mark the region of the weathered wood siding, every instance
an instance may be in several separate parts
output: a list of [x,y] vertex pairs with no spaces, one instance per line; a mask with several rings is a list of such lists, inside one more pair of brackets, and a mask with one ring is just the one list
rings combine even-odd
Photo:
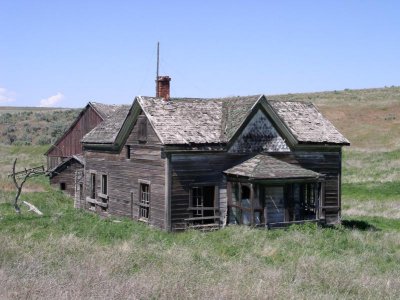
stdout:
[[48,162],[48,170],[56,166],[57,160],[55,159],[50,159],[53,157],[69,157],[78,154],[82,154],[82,146],[80,142],[84,135],[90,131],[101,122],[102,122],[102,118],[98,114],[90,105],[79,118],[79,119],[66,133],[56,144],[53,148],[47,155],[49,157]]
[[[101,190],[101,174],[108,174],[108,214],[118,216],[123,216],[138,219],[139,209],[139,180],[150,181],[150,210],[149,223],[164,229],[165,213],[165,159],[161,157],[161,150],[162,146],[154,131],[146,119],[147,125],[147,142],[139,142],[138,135],[138,127],[136,123],[125,144],[121,149],[120,153],[115,154],[97,151],[85,151],[85,157],[86,161],[85,172],[86,197],[89,197],[90,189],[90,172],[96,173],[96,189],[98,194]],[[127,151],[130,147],[130,159],[127,158]]]
[[222,152],[218,153],[198,153],[176,154],[171,154],[171,226],[172,230],[179,224],[184,223],[184,219],[189,218],[190,214],[188,208],[191,202],[190,195],[190,190],[193,185],[213,185],[218,187],[219,191],[219,198],[215,200],[217,205],[221,208],[220,213],[222,222],[226,214],[227,201],[226,180],[222,172],[236,164],[244,161],[249,156],[240,154],[230,154]]
[[297,151],[289,153],[274,153],[273,155],[278,158],[290,163],[299,165],[303,167],[325,175],[325,185],[324,202],[322,206],[328,207],[323,210],[324,215],[321,217],[325,217],[327,223],[333,223],[337,221],[340,216],[341,196],[340,192],[341,180],[341,150],[332,151],[314,150],[306,151]]
[[50,177],[50,182],[51,186],[57,189],[60,189],[61,182],[65,184],[65,188],[64,192],[73,197],[75,196],[75,172],[78,170],[83,170],[83,169],[82,165],[77,162],[73,160],[71,163],[65,163],[67,164],[64,170],[63,170],[58,174],[51,178]]

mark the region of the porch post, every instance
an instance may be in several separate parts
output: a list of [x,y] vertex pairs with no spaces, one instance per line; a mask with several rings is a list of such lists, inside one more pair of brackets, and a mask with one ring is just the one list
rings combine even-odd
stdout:
[[250,185],[250,196],[251,212],[251,220],[250,224],[253,225],[254,225],[254,203],[253,205],[254,199],[254,185],[252,182]]

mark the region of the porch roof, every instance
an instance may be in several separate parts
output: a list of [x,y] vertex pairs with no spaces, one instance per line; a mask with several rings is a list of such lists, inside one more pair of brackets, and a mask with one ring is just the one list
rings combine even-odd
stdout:
[[253,179],[268,179],[272,180],[281,179],[317,179],[322,175],[318,173],[301,167],[296,165],[290,164],[273,157],[266,154],[260,154],[252,158],[229,169],[225,170],[224,173],[230,175],[234,175],[242,177],[247,177]]

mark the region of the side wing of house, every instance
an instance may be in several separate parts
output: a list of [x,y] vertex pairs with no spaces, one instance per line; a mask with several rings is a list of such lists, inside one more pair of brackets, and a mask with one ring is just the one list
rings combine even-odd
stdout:
[[[165,228],[165,160],[162,156],[162,145],[160,141],[147,118],[142,111],[138,111],[136,115],[132,114],[128,115],[122,127],[129,128],[117,149],[112,145],[98,145],[94,148],[89,144],[85,143],[85,189],[84,196],[86,209],[102,214],[128,217],[154,225],[161,228]],[[98,142],[101,142],[101,132],[99,132]]]
[[[260,108],[255,111],[251,120],[240,129],[230,147],[228,152],[243,153],[259,152],[267,154],[289,164],[277,169],[264,169],[264,174],[258,176],[247,171],[240,181],[228,175],[231,182],[228,186],[228,210],[231,214],[227,220],[236,223],[259,224],[263,222],[268,223],[282,223],[294,222],[301,219],[317,219],[330,224],[338,221],[340,217],[341,199],[340,187],[341,183],[341,146],[349,143],[327,120],[321,116],[314,106],[304,103],[291,103],[275,104],[276,110],[266,101],[260,101]],[[320,175],[312,179],[308,177],[299,177],[296,170],[291,170],[290,165],[297,166],[303,169],[316,172]],[[251,193],[255,202],[247,203]],[[259,210],[257,218],[253,207],[266,210]],[[260,164],[251,172],[256,173],[257,168],[265,168]],[[246,168],[250,168],[255,161],[247,163]],[[240,216],[232,217],[232,213],[237,211]],[[244,205],[240,205],[243,197]],[[265,163],[270,162],[264,158]],[[268,221],[267,210],[270,217]],[[270,213],[275,210],[275,214]]]
[[99,124],[103,119],[99,114],[92,106],[88,104],[82,112],[78,116],[67,131],[55,142],[45,154],[47,157],[47,168],[51,169],[55,167],[67,158],[77,154],[82,154],[82,146],[80,142],[83,136]]

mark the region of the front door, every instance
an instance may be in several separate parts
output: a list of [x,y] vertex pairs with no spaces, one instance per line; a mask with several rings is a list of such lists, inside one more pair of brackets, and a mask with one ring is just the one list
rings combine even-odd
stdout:
[[266,212],[266,219],[268,223],[275,223],[284,222],[285,220],[284,194],[284,190],[283,186],[266,186],[264,192],[264,196]]

